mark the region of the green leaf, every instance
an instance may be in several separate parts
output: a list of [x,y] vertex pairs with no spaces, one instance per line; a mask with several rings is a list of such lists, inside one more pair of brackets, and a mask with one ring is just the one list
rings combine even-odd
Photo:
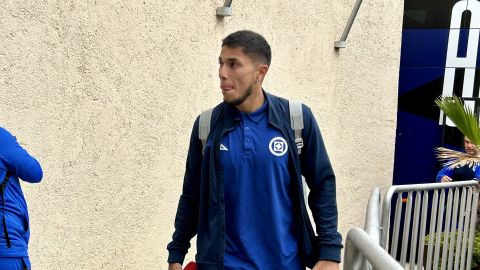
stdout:
[[447,97],[440,97],[435,100],[435,102],[439,108],[443,111],[463,134],[464,136],[468,138],[476,145],[480,145],[480,131],[478,119],[475,115],[471,108],[464,105],[462,101],[459,97],[455,96],[450,97],[446,96]]

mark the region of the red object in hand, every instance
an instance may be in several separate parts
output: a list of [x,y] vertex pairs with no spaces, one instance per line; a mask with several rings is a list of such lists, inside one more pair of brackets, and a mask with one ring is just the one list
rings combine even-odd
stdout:
[[190,262],[185,266],[184,270],[197,270],[197,266],[195,262],[192,261]]

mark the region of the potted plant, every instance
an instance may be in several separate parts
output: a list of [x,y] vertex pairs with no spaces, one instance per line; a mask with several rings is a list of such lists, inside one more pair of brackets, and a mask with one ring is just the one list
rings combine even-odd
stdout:
[[[462,134],[478,147],[480,144],[480,131],[479,122],[473,111],[469,107],[465,107],[462,101],[459,97],[454,96],[452,97],[440,97],[435,100],[435,102],[440,109],[445,113],[456,126]],[[444,166],[448,166],[451,168],[459,167],[467,165],[471,167],[475,165],[480,165],[480,156],[457,151],[442,147],[437,147],[436,150],[438,159],[444,163]]]

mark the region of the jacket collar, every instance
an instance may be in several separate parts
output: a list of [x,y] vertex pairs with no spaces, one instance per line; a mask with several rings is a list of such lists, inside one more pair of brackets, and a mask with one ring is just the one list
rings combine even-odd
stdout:
[[282,109],[279,103],[279,101],[277,97],[265,91],[263,91],[266,99],[267,99],[268,103],[268,111],[269,123],[278,128],[282,128],[284,123],[282,119]]

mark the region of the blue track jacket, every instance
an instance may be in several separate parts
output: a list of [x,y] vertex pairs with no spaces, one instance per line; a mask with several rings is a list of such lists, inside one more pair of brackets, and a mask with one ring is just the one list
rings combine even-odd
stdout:
[[[441,182],[441,179],[445,176],[449,176],[450,178],[454,177],[454,170],[458,168],[451,168],[448,166],[444,166],[438,173],[436,177],[436,182]],[[476,165],[471,167],[473,177],[471,179],[480,180],[480,166],[479,166]],[[469,168],[469,165],[465,165],[466,168]],[[454,181],[456,180],[454,179],[453,179]],[[472,180],[470,179],[469,179],[467,180]]]
[[[27,206],[18,178],[31,183],[36,183],[41,181],[43,175],[41,167],[37,160],[28,154],[18,143],[15,137],[6,130],[0,127],[0,183],[3,182],[7,170],[11,175],[5,189],[5,198],[6,208],[3,210],[3,199],[0,193],[0,195],[0,229],[0,257],[28,257],[28,243],[30,234],[29,227],[29,220]],[[3,221],[1,219],[3,215],[5,215],[8,233],[11,243],[11,248],[7,247],[4,231]]]
[[[337,230],[337,210],[335,177],[323,141],[320,131],[311,111],[307,106],[303,105],[304,128],[302,134],[304,145],[300,157],[297,152],[294,133],[290,125],[290,121],[288,100],[265,93],[268,103],[268,111],[269,123],[280,131],[289,145],[288,149],[290,158],[289,166],[292,184],[292,200],[295,210],[294,216],[300,252],[303,261],[306,266],[311,267],[319,260],[325,260],[340,261],[341,237]],[[222,103],[215,107],[212,114],[211,128],[203,156],[201,142],[198,138],[198,131],[199,119],[195,121],[191,137],[184,179],[183,190],[179,202],[175,222],[175,230],[173,234],[173,240],[167,246],[169,253],[168,262],[172,263],[176,262],[183,263],[186,254],[190,246],[190,240],[197,234],[197,250],[196,259],[199,270],[222,270],[225,246],[225,211],[224,201],[223,172],[219,162],[220,145],[221,139],[226,132],[234,129],[236,123],[234,120],[236,113],[234,108],[227,104]],[[305,177],[310,190],[308,202],[315,222],[317,235],[315,234],[309,219],[303,197],[303,191],[301,175]]]

